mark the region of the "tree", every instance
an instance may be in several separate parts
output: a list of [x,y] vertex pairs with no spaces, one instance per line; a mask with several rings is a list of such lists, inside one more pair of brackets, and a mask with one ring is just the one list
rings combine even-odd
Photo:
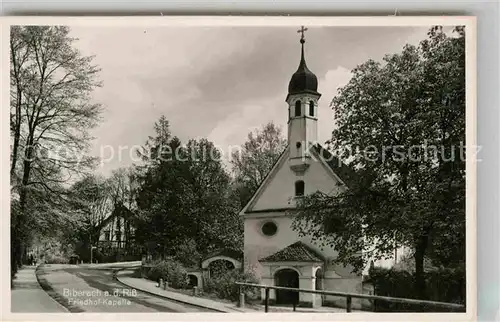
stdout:
[[188,156],[188,171],[187,198],[188,202],[185,206],[193,217],[193,221],[197,226],[197,240],[199,244],[198,248],[200,252],[205,253],[220,248],[230,248],[238,250],[243,248],[243,223],[238,214],[238,205],[231,195],[231,178],[224,168],[221,151],[217,149],[213,143],[205,139],[191,140],[186,144],[186,152]]
[[93,247],[99,239],[101,226],[104,221],[111,213],[114,207],[112,196],[110,192],[109,181],[100,176],[89,175],[74,184],[70,190],[73,215],[73,228],[66,233],[71,235],[72,242],[81,257],[86,257],[90,251],[90,247]]
[[282,133],[282,129],[274,124],[273,122],[269,122],[260,129],[249,133],[246,141],[239,151],[234,151],[231,157],[231,163],[235,180],[235,188],[239,191],[241,208],[245,205],[270,171],[272,167],[286,147],[287,142]]
[[139,219],[136,234],[136,241],[142,244],[151,252],[164,255],[168,243],[177,233],[176,227],[181,227],[172,222],[172,218],[181,218],[181,215],[175,215],[174,212],[179,211],[178,200],[175,195],[182,195],[176,192],[181,186],[181,180],[177,180],[181,164],[172,162],[174,150],[181,154],[180,148],[181,144],[178,138],[172,136],[168,120],[163,116],[154,124],[155,136],[149,136],[139,155],[142,159],[143,164],[135,168],[139,186],[136,199]]
[[25,235],[29,229],[27,221],[38,217],[28,218],[27,208],[30,196],[43,193],[48,201],[53,202],[55,207],[66,202],[64,184],[72,174],[81,173],[93,165],[94,159],[85,154],[89,147],[88,130],[98,123],[101,106],[92,102],[90,95],[95,87],[101,86],[96,77],[99,70],[92,62],[93,57],[86,57],[73,47],[74,38],[69,37],[69,28],[61,26],[13,26],[11,30],[10,50],[11,66],[11,129],[12,141],[10,173],[11,177],[11,188],[18,201],[13,215],[11,229],[12,243],[11,266],[14,271],[20,263],[21,256],[28,241]]
[[131,211],[137,208],[135,204],[135,200],[137,191],[137,176],[133,167],[127,168],[120,168],[112,172],[111,176],[107,179],[111,197],[114,205],[120,203],[127,207]]
[[142,219],[136,234],[140,241],[151,250],[167,256],[173,256],[186,251],[179,245],[190,245],[196,248],[196,253],[202,255],[216,248],[242,248],[242,222],[237,213],[237,204],[230,196],[230,175],[225,171],[221,158],[221,153],[208,139],[190,140],[184,145],[170,133],[168,122],[163,116],[156,124],[156,137],[150,137],[142,152],[145,161],[139,172],[140,186],[137,197],[137,202]]
[[429,38],[421,42],[419,47],[406,45],[401,53],[385,56],[383,64],[371,60],[354,69],[352,78],[332,103],[338,128],[333,131],[331,143],[339,157],[347,162],[356,174],[349,183],[349,187],[332,196],[317,193],[305,198],[299,207],[293,226],[302,234],[311,235],[316,241],[333,246],[338,250],[337,263],[350,264],[359,272],[368,260],[391,257],[395,245],[408,247],[414,250],[415,270],[415,284],[418,297],[425,298],[424,259],[429,255],[437,262],[460,265],[465,260],[465,167],[463,145],[465,137],[465,52],[463,28],[455,28],[455,37],[445,35],[440,27],[433,27],[428,34]]

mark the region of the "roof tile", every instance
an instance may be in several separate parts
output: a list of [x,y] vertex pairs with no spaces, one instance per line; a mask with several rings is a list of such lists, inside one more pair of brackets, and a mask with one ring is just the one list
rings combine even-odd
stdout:
[[298,241],[271,255],[259,260],[261,262],[287,262],[294,261],[319,262],[324,262],[324,257],[316,251],[307,245],[300,241]]

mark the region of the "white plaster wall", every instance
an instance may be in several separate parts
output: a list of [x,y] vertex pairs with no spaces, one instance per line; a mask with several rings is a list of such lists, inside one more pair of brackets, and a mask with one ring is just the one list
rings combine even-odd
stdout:
[[[244,262],[245,268],[254,270],[258,276],[262,276],[262,270],[258,259],[268,256],[299,240],[309,244],[327,257],[335,257],[336,253],[333,249],[329,248],[322,250],[311,243],[311,238],[299,238],[298,233],[292,229],[291,225],[293,220],[287,216],[283,216],[284,212],[278,213],[271,213],[258,213],[259,218],[255,218],[250,214],[245,215],[244,228],[244,249],[245,257]],[[325,193],[332,194],[339,190],[339,181],[334,178],[326,167],[318,159],[313,159],[310,166],[303,175],[296,175],[289,167],[286,160],[288,156],[285,154],[285,161],[278,170],[267,187],[266,186],[255,202],[251,210],[275,209],[291,207],[293,203],[290,201],[295,192],[295,181],[299,180],[303,180],[305,184],[305,194],[311,194],[319,190]],[[262,224],[271,219],[277,224],[278,228],[276,235],[269,237],[262,234],[261,229]],[[350,274],[342,271],[344,271],[343,267],[335,267],[329,269],[338,269],[342,275]]]
[[[270,275],[269,268],[261,265],[258,260],[274,253],[299,240],[316,249],[328,259],[334,259],[338,254],[331,246],[323,249],[312,243],[309,237],[300,238],[297,232],[293,230],[291,226],[293,219],[287,216],[283,216],[284,212],[265,212],[267,213],[249,214],[245,215],[244,226],[244,269],[254,271],[263,284],[274,285],[274,276]],[[284,156],[284,161],[274,176],[255,201],[250,210],[257,210],[287,208],[293,206],[289,199],[294,196],[295,188],[295,181],[302,179],[305,183],[305,194],[310,194],[319,191],[332,195],[340,189],[338,180],[332,176],[331,172],[318,160],[313,158],[310,166],[303,175],[296,175],[288,166],[289,150]],[[338,265],[328,265],[324,269],[324,289],[344,292],[361,293],[361,275],[356,275],[351,272],[351,268]],[[278,227],[277,233],[271,237],[263,235],[260,228],[268,220],[274,221]],[[301,286],[308,284],[308,289],[312,288],[313,277],[309,275],[307,283],[301,279]],[[353,300],[353,307],[358,307],[359,301]],[[296,144],[290,144],[289,148],[294,149]],[[270,298],[275,298],[272,290]],[[301,296],[302,301],[307,299]]]
[[306,243],[310,244],[310,238],[299,238],[298,233],[291,229],[292,218],[286,217],[277,217],[271,219],[278,225],[278,231],[274,236],[270,237],[264,235],[261,231],[261,225],[270,219],[260,218],[249,218],[245,219],[244,228],[244,252],[245,256],[244,261],[245,269],[252,269],[258,277],[262,276],[264,272],[258,260],[274,253],[299,240],[303,241]]
[[[288,165],[288,158],[289,154],[288,150],[285,154],[283,162],[273,178],[256,199],[251,210],[258,210],[280,208],[284,208],[292,206],[290,199],[294,196],[295,190],[295,182],[298,180],[303,180],[305,184],[305,194],[310,194],[319,190],[325,193],[333,193],[339,190],[339,181],[334,178],[326,167],[318,159],[312,159],[311,164],[307,170],[303,175],[297,175],[292,171]],[[290,145],[289,149],[295,149],[295,145]]]
[[290,120],[289,127],[289,135],[288,139],[289,145],[291,149],[290,153],[290,157],[302,157],[304,149],[296,149],[296,143],[300,141],[302,145],[306,139],[306,125],[305,118],[301,117],[302,118],[295,118]]
[[[317,119],[313,118],[307,118],[306,121],[306,138],[307,142],[317,143],[318,139],[318,123]],[[317,109],[315,107],[315,113],[317,113]],[[309,105],[307,109],[309,113]]]
[[[377,267],[391,268],[392,267],[396,264],[400,262],[403,258],[404,257],[411,253],[411,249],[410,249],[406,247],[402,246],[397,249],[397,257],[395,252],[390,258],[384,259],[374,260],[374,266]],[[368,262],[363,272],[364,275],[368,275],[370,264]]]
[[[304,94],[300,95],[295,95],[288,100],[289,107],[288,111],[289,115],[288,132],[288,142],[293,149],[290,155],[293,157],[301,157],[304,149],[296,150],[296,142],[301,142],[303,146],[307,142],[316,142],[318,134],[317,121],[317,114],[318,98],[312,95]],[[301,100],[301,117],[295,117],[295,103],[297,100]],[[309,113],[309,101],[313,101],[315,106],[314,111],[314,117],[311,117]]]
[[[313,243],[310,237],[306,237],[300,238],[297,232],[292,229],[291,224],[293,219],[289,217],[275,217],[271,219],[278,225],[278,230],[275,236],[269,237],[262,234],[260,230],[261,225],[270,219],[264,218],[246,218],[244,227],[245,231],[244,236],[244,252],[245,256],[244,261],[245,270],[251,270],[260,278],[264,273],[262,266],[258,260],[274,253],[299,240],[315,249],[329,260],[336,258],[337,252],[331,247],[321,248]],[[325,277],[334,277],[332,278],[356,276],[358,275],[353,275],[351,267],[346,267],[342,265],[328,265],[324,269]]]
[[[355,293],[359,294],[363,293],[362,276],[353,276],[355,277],[335,278],[324,278],[324,290],[341,292],[348,293]],[[346,297],[330,296],[325,296],[324,300],[334,304],[336,306],[345,307],[346,303]],[[352,299],[352,309],[361,309],[362,300],[360,299]]]
[[113,226],[114,220],[112,220],[106,224],[100,231],[100,234],[99,241],[105,241],[105,231],[110,231],[110,241],[113,240],[113,236],[112,231],[114,227]]
[[198,282],[197,286],[199,290],[202,290],[203,288],[203,276],[202,272],[188,272],[187,275],[193,275],[197,277],[197,282]]
[[[297,271],[299,278],[299,289],[314,289],[315,284],[315,280],[313,276],[316,268],[321,264],[307,264],[301,263],[299,264],[305,266],[297,266],[298,263],[294,263],[291,265],[266,265],[262,267],[263,274],[261,278],[261,283],[268,285],[275,285],[275,274],[280,271],[284,269],[291,269]],[[315,303],[316,294],[307,293],[299,293],[299,301],[304,302]],[[269,294],[269,299],[276,300],[276,290],[270,289]],[[261,288],[261,298],[265,300],[265,290]]]
[[[282,269],[288,268],[295,270],[299,273],[299,288],[304,289],[315,289],[315,280],[314,273],[319,264],[308,266],[298,266],[293,264],[289,266],[285,265],[266,265],[262,266],[261,284],[274,285],[275,281],[274,279],[275,273]],[[329,291],[334,291],[346,293],[368,293],[363,289],[362,276],[355,276],[341,277],[331,271],[327,271],[323,279],[322,290]],[[329,296],[307,293],[299,293],[299,301],[313,303],[314,307],[321,305],[323,300],[329,302],[328,304],[341,307],[345,307],[346,303],[345,297]],[[352,299],[352,309],[361,309],[362,299]],[[275,290],[270,290],[269,299],[276,300],[276,294]],[[261,288],[261,298],[265,299],[265,291]]]

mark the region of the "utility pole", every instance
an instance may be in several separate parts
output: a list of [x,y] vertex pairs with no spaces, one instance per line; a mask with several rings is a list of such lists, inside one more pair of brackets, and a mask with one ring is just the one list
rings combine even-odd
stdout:
[[92,265],[93,261],[93,249],[95,249],[98,247],[93,246],[92,240],[92,236],[90,236],[90,262]]
[[93,262],[93,248],[92,241],[92,237],[90,236],[90,261],[91,265]]

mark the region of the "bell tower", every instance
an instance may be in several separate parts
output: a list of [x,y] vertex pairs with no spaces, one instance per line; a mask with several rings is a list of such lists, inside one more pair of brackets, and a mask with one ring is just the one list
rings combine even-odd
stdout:
[[318,84],[317,77],[308,68],[305,61],[304,48],[305,39],[304,32],[308,30],[302,26],[298,33],[301,33],[300,44],[301,42],[301,57],[298,69],[293,75],[289,83],[288,92],[286,99],[288,106],[288,141],[290,150],[289,161],[290,168],[298,175],[302,174],[306,171],[310,164],[311,158],[309,152],[309,148],[311,144],[315,144],[317,140],[317,125],[318,101],[321,96],[317,91]]

